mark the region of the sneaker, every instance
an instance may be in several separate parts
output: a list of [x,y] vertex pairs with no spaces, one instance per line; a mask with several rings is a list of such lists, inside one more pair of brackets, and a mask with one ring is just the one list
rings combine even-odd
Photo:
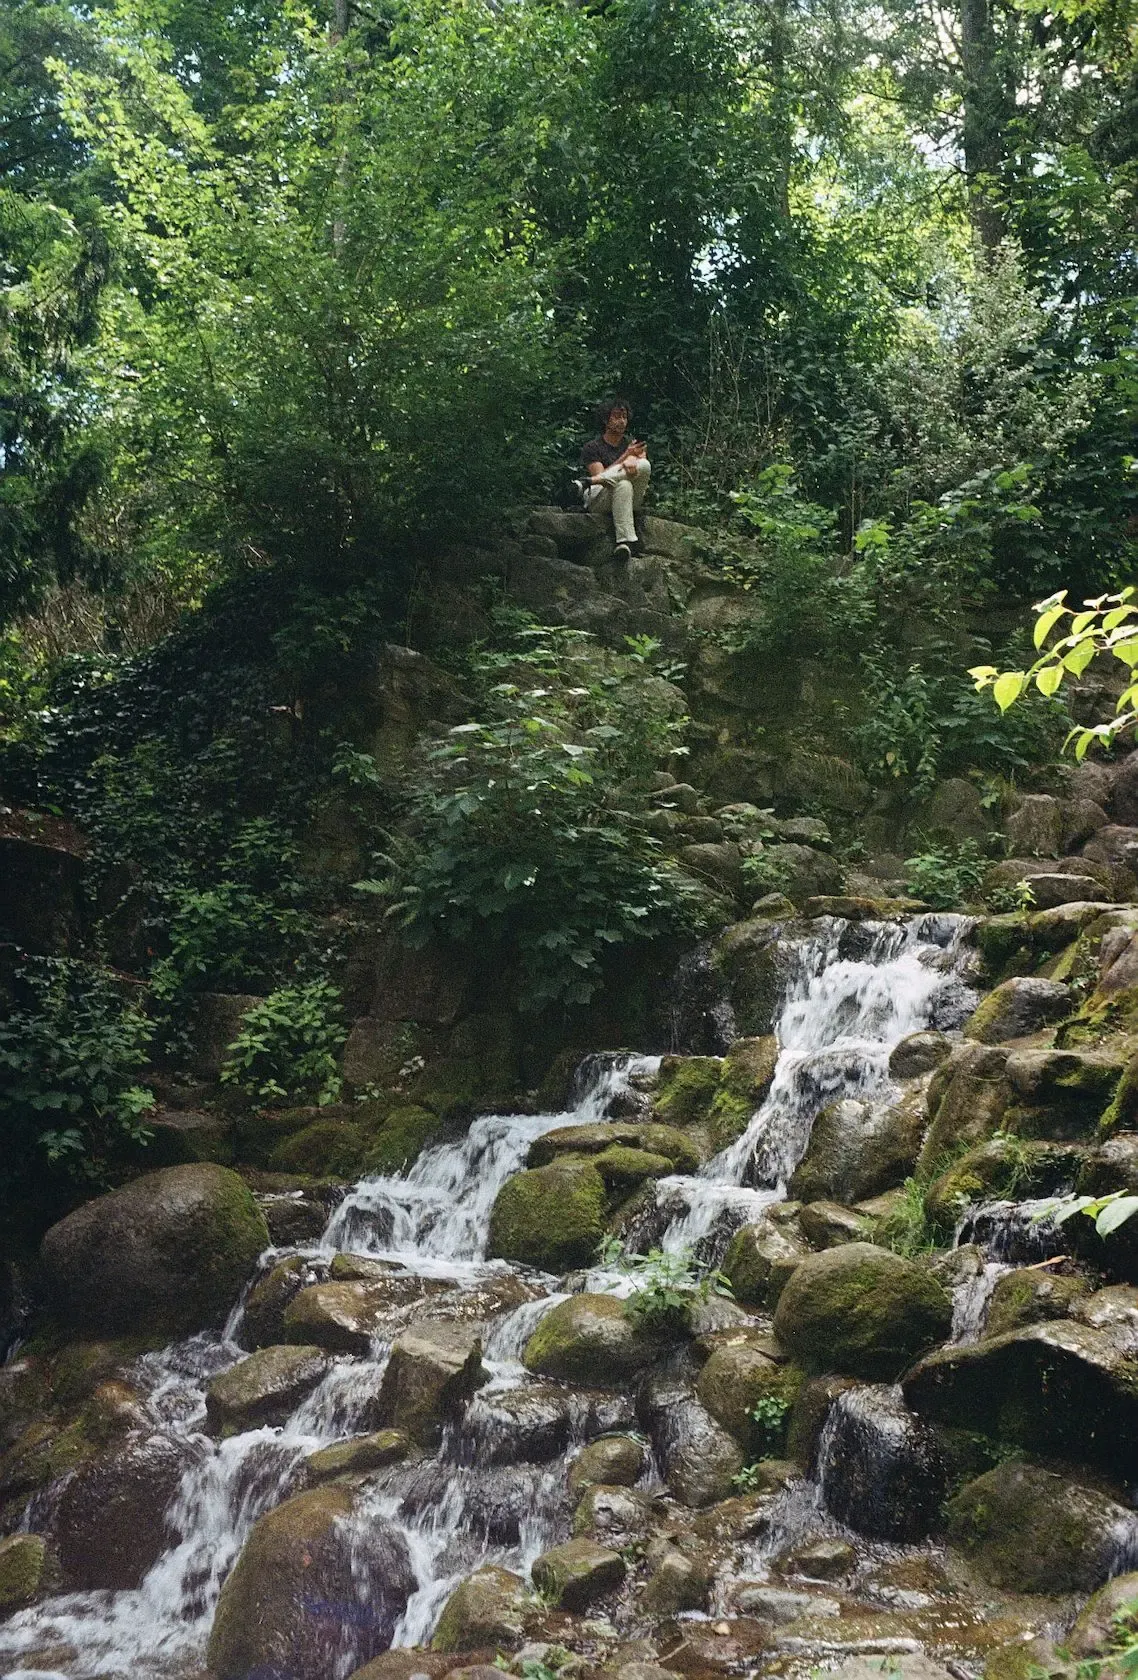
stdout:
[[625,563],[631,559],[632,550],[629,544],[624,542],[618,542],[615,547],[613,557],[615,562]]

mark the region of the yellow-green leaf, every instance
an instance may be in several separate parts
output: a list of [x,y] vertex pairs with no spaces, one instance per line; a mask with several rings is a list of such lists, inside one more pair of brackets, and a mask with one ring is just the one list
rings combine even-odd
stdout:
[[1102,628],[1108,632],[1114,630],[1128,618],[1132,617],[1138,609],[1132,606],[1123,605],[1113,609],[1105,615]]
[[1096,614],[1092,611],[1084,611],[1074,616],[1071,628],[1071,634],[1077,635],[1088,627],[1094,621]]
[[993,689],[994,698],[1002,713],[1006,712],[1020,694],[1025,682],[1025,673],[1020,671],[1002,673],[995,681]]
[[1138,663],[1138,636],[1115,643],[1110,650],[1114,657],[1132,668]]
[[978,666],[969,669],[968,673],[975,681],[975,686],[978,692],[989,685],[998,675],[998,669],[994,666]]
[[1037,649],[1041,648],[1057,622],[1063,616],[1067,609],[1061,605],[1055,605],[1041,615],[1037,621],[1034,631],[1034,644]]
[[1094,657],[1097,650],[1093,641],[1088,639],[1077,644],[1064,658],[1063,665],[1076,676],[1081,675]]
[[1049,697],[1055,694],[1061,684],[1065,670],[1061,663],[1044,667],[1036,673],[1035,681],[1038,689],[1042,694]]

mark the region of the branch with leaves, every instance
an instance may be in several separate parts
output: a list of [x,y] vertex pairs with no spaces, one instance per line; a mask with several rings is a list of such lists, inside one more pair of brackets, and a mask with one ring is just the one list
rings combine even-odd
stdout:
[[[1138,723],[1138,605],[1134,601],[1135,589],[1130,586],[1118,593],[1087,600],[1078,612],[1066,604],[1067,591],[1060,591],[1035,606],[1036,620],[1032,639],[1041,656],[1026,670],[1000,672],[995,666],[979,666],[969,669],[978,692],[990,686],[997,706],[1003,714],[1033,685],[1046,697],[1055,696],[1067,676],[1080,677],[1098,654],[1107,654],[1125,665],[1129,679],[1117,702],[1115,718],[1107,723],[1071,729],[1064,747],[1075,741],[1075,758],[1081,761],[1096,740],[1107,746],[1122,732]],[[1049,637],[1062,626],[1063,633],[1048,645]]]

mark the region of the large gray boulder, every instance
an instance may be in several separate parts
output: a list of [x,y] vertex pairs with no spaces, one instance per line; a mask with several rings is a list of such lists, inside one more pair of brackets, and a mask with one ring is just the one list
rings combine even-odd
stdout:
[[406,1432],[414,1440],[427,1445],[438,1441],[445,1419],[456,1414],[488,1376],[481,1363],[482,1346],[479,1326],[427,1322],[412,1326],[394,1342],[380,1389],[378,1408],[381,1422]]
[[[1032,977],[1014,977],[1003,982],[986,997],[965,1025],[963,1031],[966,1038],[987,1045],[999,1044],[1034,1033],[1063,1019],[1074,1007],[1069,988],[1058,982]],[[1087,893],[1078,893],[1077,897],[1086,898]]]
[[41,1257],[46,1278],[63,1317],[86,1329],[104,1333],[177,1334],[199,1329],[222,1315],[230,1307],[270,1238],[264,1217],[247,1186],[234,1171],[203,1162],[152,1173],[80,1207],[49,1230],[42,1241]]
[[54,1505],[48,1531],[58,1557],[64,1583],[69,1589],[135,1589],[171,1542],[166,1517],[194,1455],[185,1444],[163,1435],[133,1436],[79,1469],[65,1482]]
[[984,1580],[1008,1590],[1052,1595],[1090,1591],[1100,1586],[1122,1563],[1138,1556],[1138,1516],[1098,1488],[1026,1463],[1006,1463],[966,1484],[947,1504],[948,1539],[965,1554]]
[[738,1442],[716,1420],[682,1379],[656,1376],[643,1384],[638,1397],[638,1418],[651,1437],[669,1489],[683,1505],[706,1507],[727,1498],[733,1490],[734,1479],[743,1468],[745,1456]]
[[[1138,1473],[1138,1385],[1128,1327],[1108,1322],[1105,1328],[1066,1319],[1039,1323],[985,1338],[976,1344],[939,1349],[920,1361],[902,1380],[907,1405],[930,1422],[969,1429],[1040,1454],[1100,1464],[1128,1478]],[[1079,1301],[1080,1317],[1093,1314],[1094,1294]]]
[[915,1088],[891,1106],[855,1099],[841,1099],[826,1106],[815,1120],[806,1153],[790,1179],[789,1195],[803,1202],[830,1200],[849,1205],[875,1196],[901,1183],[911,1170],[919,1152],[924,1125],[924,1092]]
[[523,1361],[529,1371],[560,1380],[604,1388],[620,1388],[642,1371],[662,1351],[659,1339],[635,1325],[624,1310],[624,1303],[613,1296],[587,1293],[570,1297],[545,1314],[524,1348]]
[[332,1484],[294,1496],[257,1521],[221,1591],[208,1648],[207,1665],[217,1680],[252,1680],[252,1676],[287,1675],[290,1680],[326,1680],[331,1673],[348,1673],[389,1647],[396,1623],[417,1583],[401,1533],[382,1519],[355,1513],[352,1489]]
[[324,1351],[316,1347],[281,1345],[262,1348],[212,1379],[206,1390],[206,1418],[211,1431],[223,1434],[235,1433],[267,1424],[282,1424],[306,1395],[313,1390],[332,1366]]
[[857,1241],[803,1258],[781,1293],[775,1315],[775,1332],[783,1347],[808,1370],[842,1372],[872,1380],[895,1380],[916,1356],[948,1336],[952,1320],[952,1299],[927,1269],[890,1251]]

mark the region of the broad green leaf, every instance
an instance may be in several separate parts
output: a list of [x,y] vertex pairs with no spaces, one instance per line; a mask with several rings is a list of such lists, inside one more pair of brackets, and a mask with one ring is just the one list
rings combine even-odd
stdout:
[[1098,1234],[1105,1237],[1131,1218],[1138,1210],[1138,1196],[1120,1196],[1112,1201],[1098,1215],[1095,1223]]
[[1096,615],[1093,611],[1085,611],[1075,615],[1071,627],[1071,634],[1077,636],[1092,623]]
[[996,666],[978,666],[969,669],[968,673],[975,681],[975,686],[978,692],[992,683],[999,673]]
[[1113,609],[1105,615],[1102,626],[1103,630],[1107,632],[1114,630],[1127,619],[1134,615],[1138,608],[1124,605]]
[[1138,664],[1138,636],[1113,644],[1110,650],[1113,656],[1130,667]]
[[1002,713],[1007,711],[1020,694],[1025,682],[1025,673],[1021,671],[1002,673],[996,680],[993,687],[994,698]]
[[1060,686],[1064,675],[1064,668],[1062,664],[1057,664],[1044,667],[1036,673],[1035,681],[1039,692],[1048,697],[1054,695]]
[[1060,605],[1056,605],[1043,613],[1038,619],[1034,629],[1033,638],[1036,649],[1042,648],[1048,636],[1055,625],[1068,609]]
[[1064,667],[1077,676],[1081,675],[1094,657],[1097,650],[1094,641],[1089,639],[1076,644],[1065,656],[1063,660]]

